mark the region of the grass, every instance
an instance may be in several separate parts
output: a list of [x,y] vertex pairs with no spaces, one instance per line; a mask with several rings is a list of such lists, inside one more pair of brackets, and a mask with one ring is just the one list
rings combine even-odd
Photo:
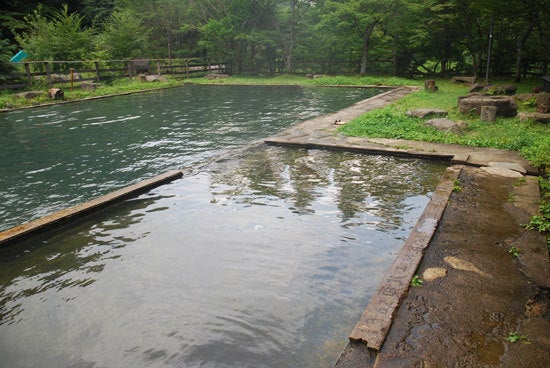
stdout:
[[[497,118],[495,123],[482,122],[477,116],[460,114],[457,107],[457,97],[467,94],[468,88],[460,84],[454,84],[446,80],[437,80],[440,92],[432,93],[421,90],[383,108],[369,112],[340,127],[339,131],[350,136],[400,139],[465,145],[469,146],[498,148],[519,151],[535,166],[550,166],[550,126],[529,121],[520,122],[518,118]],[[447,110],[449,119],[457,121],[461,120],[467,123],[468,127],[463,135],[442,132],[432,127],[425,126],[423,119],[407,116],[406,111],[416,108],[438,108]],[[533,107],[528,104],[519,105],[519,111],[533,111]],[[532,88],[531,84],[526,84],[517,89],[522,92]]]
[[[136,92],[146,90],[152,90],[180,86],[183,82],[168,78],[168,82],[157,82],[145,83],[126,78],[112,81],[108,83],[103,83],[95,91],[91,92],[84,91],[77,87],[70,91],[70,86],[67,85],[59,87],[64,90],[65,101],[77,100],[86,98],[112,95]],[[50,104],[56,102],[51,100],[47,94],[43,96],[29,100],[22,98],[17,98],[14,93],[7,91],[0,92],[0,109],[6,109],[28,107],[43,104]],[[47,91],[49,87],[43,84],[37,84],[28,90],[36,90]]]
[[343,86],[348,85],[371,86],[391,86],[420,85],[420,82],[398,77],[386,76],[322,76],[314,78],[307,78],[303,75],[291,74],[283,74],[279,75],[266,77],[238,76],[232,76],[228,78],[224,78],[212,80],[201,78],[189,80],[190,82],[200,84],[223,84],[264,85],[302,85],[323,86],[336,85]]

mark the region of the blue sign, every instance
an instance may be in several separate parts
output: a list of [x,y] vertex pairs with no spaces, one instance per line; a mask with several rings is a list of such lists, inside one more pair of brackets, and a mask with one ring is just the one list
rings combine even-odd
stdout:
[[21,50],[14,56],[10,59],[10,62],[18,62],[28,57],[29,55],[23,50]]

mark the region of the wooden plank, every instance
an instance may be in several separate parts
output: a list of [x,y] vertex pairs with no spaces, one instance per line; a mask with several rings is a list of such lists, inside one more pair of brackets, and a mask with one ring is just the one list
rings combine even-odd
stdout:
[[80,218],[90,213],[106,206],[137,195],[147,191],[155,187],[174,180],[183,176],[183,172],[178,170],[173,170],[154,177],[123,188],[81,204],[62,210],[36,220],[31,221],[7,230],[0,232],[0,246],[43,231],[63,223]]

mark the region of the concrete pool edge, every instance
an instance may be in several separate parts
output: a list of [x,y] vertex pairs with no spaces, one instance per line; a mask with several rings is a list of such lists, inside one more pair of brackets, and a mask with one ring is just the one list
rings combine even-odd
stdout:
[[436,187],[431,198],[388,271],[349,337],[351,341],[362,342],[366,344],[368,348],[376,350],[380,349],[390,328],[394,315],[409,287],[412,278],[436,230],[454,187],[454,184],[463,168],[459,165],[448,167]]
[[37,219],[0,232],[0,246],[4,246],[15,241],[34,234],[48,230],[56,226],[89,214],[111,204],[118,202],[137,195],[156,187],[182,177],[184,173],[180,170],[172,170],[156,176],[125,187],[88,201],[65,209]]

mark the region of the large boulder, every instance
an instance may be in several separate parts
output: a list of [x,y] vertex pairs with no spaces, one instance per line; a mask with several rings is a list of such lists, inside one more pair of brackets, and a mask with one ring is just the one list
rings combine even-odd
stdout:
[[515,94],[517,89],[518,88],[514,85],[510,84],[501,84],[497,85],[489,85],[484,87],[482,91],[482,93],[489,95],[506,95],[510,96]]
[[539,113],[544,113],[542,114],[550,113],[550,93],[542,92],[544,93],[541,93],[537,94],[536,99],[537,103],[536,112]]
[[149,75],[145,76],[145,81],[148,82],[166,82],[168,81],[166,77],[162,75]]
[[472,76],[473,77],[461,76],[454,76],[456,77],[452,77],[451,81],[457,83],[473,84],[476,83],[477,79],[476,77]]
[[522,121],[532,120],[538,123],[550,123],[550,113],[540,113],[536,112],[532,113],[522,112],[524,113],[518,113],[518,116],[521,122]]
[[30,91],[22,92],[14,94],[14,97],[17,98],[24,98],[30,100],[35,98],[44,96],[46,94],[44,91],[40,91],[36,90],[37,91]]
[[472,95],[468,95],[466,96],[462,96],[458,98],[458,108],[461,113],[468,114],[475,114],[479,116],[481,115],[481,106],[497,106],[496,116],[509,117],[514,117],[517,113],[517,105],[514,98],[509,96],[494,96]]
[[81,83],[80,87],[83,91],[92,92],[96,90],[101,85],[100,83],[90,82],[84,82],[82,83]]

